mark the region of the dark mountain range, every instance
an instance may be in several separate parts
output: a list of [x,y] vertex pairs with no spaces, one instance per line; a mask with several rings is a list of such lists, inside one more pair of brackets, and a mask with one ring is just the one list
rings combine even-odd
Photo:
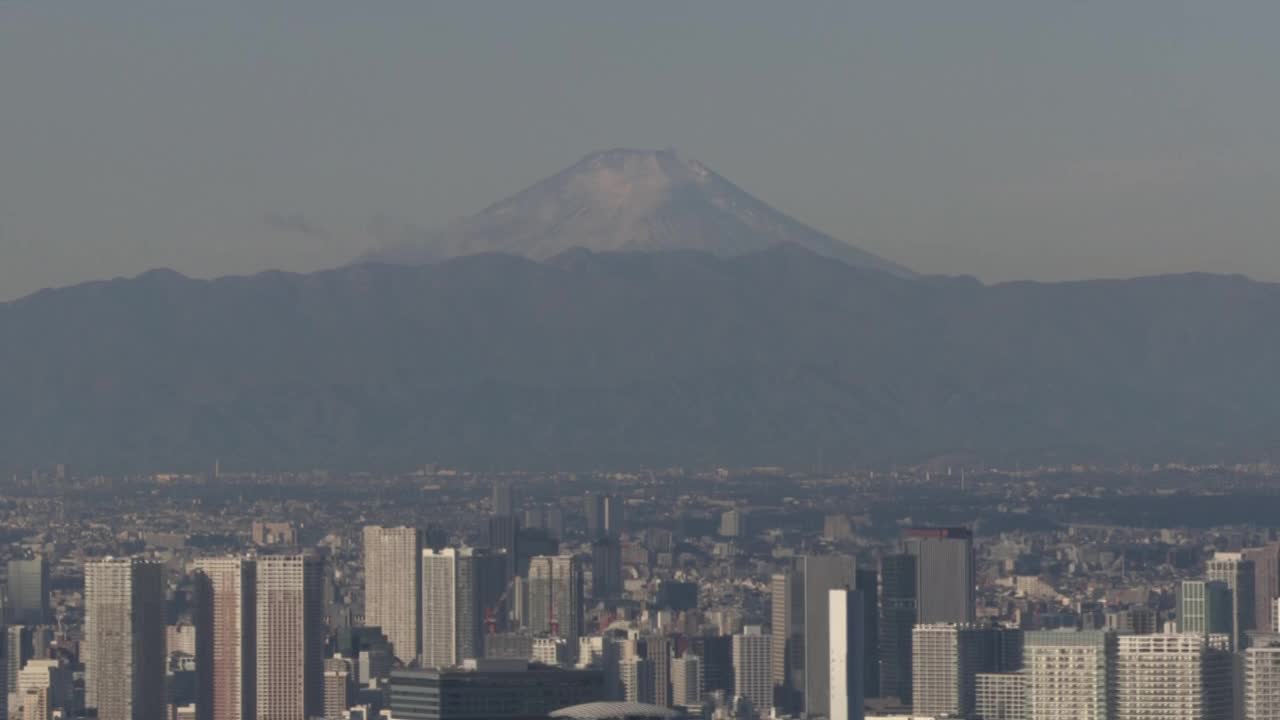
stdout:
[[849,464],[915,460],[948,453],[971,453],[989,462],[1252,458],[1270,453],[1280,435],[1280,287],[1236,277],[1199,275],[1053,284],[1015,283],[987,286],[968,279],[904,278],[851,266],[790,245],[728,258],[694,252],[600,254],[578,249],[538,262],[506,255],[477,255],[426,266],[362,265],[309,275],[274,273],[201,282],[167,271],[43,292],[0,307],[0,464],[15,468],[63,461],[94,468],[208,467],[216,457],[227,467],[404,466],[433,461],[478,467],[583,467],[670,464]]
[[811,228],[761,202],[696,161],[678,156],[674,151],[609,150],[588,155],[573,166],[438,232],[412,232],[389,242],[364,260],[415,264],[480,253],[506,253],[543,261],[575,247],[599,252],[697,250],[720,256],[733,256],[791,243],[853,265],[910,277],[909,270]]

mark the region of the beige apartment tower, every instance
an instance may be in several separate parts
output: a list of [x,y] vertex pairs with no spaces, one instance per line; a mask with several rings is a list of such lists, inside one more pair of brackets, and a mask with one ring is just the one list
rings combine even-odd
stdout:
[[363,529],[364,598],[365,625],[379,627],[392,645],[394,656],[407,666],[420,656],[421,571],[420,559],[425,545],[424,532],[416,528],[368,526]]
[[749,700],[757,717],[769,717],[773,708],[773,685],[771,679],[771,664],[772,642],[771,637],[763,632],[759,626],[747,626],[741,634],[734,635],[732,641],[732,658],[735,688],[736,694]]
[[1280,645],[1267,645],[1249,648],[1245,653],[1244,672],[1243,711],[1245,720],[1280,720]]
[[323,609],[324,563],[322,557],[306,554],[260,556],[256,562],[256,720],[308,720],[323,713],[324,690],[323,663],[324,640]]
[[161,567],[158,563],[136,558],[109,558],[85,564],[85,616],[84,649],[86,705],[97,709],[98,720],[147,720],[164,717],[165,707],[165,661],[164,586]]
[[197,559],[194,564],[196,599],[196,618],[197,720],[249,720],[254,717],[256,689],[256,568],[254,559],[231,557]]
[[1024,671],[1028,720],[1110,720],[1114,712],[1115,700],[1113,677],[1117,653],[1117,635],[1108,631],[1032,631],[1024,635]]
[[1116,720],[1231,720],[1233,707],[1232,657],[1230,651],[1214,647],[1212,639],[1198,632],[1119,636],[1116,666]]

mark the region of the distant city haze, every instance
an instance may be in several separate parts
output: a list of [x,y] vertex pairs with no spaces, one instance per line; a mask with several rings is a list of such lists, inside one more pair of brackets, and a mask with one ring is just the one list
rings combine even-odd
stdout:
[[167,267],[201,278],[279,268],[304,272],[347,263],[397,236],[446,226],[602,148],[677,148],[777,209],[830,235],[921,273],[972,274],[986,281],[1127,276],[1200,270],[1280,280],[1280,93],[1273,74],[1280,5],[1259,3],[1078,2],[820,3],[733,2],[601,4],[584,2],[351,4],[334,0],[196,3],[123,0],[88,4],[0,2],[0,300],[41,289]]

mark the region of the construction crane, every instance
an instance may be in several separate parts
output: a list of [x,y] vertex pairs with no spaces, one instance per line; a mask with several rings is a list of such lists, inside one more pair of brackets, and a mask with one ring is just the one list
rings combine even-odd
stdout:
[[487,634],[492,635],[496,634],[497,630],[497,610],[503,606],[507,600],[515,584],[517,577],[513,577],[508,583],[499,597],[488,607],[484,611],[484,618]]

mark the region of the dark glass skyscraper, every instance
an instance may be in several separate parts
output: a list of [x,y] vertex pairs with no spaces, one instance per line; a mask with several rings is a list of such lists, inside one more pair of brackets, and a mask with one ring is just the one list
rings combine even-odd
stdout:
[[916,557],[908,554],[898,554],[884,557],[881,562],[881,603],[879,636],[880,658],[880,695],[887,697],[896,697],[906,704],[910,704],[912,696],[911,683],[912,629],[916,621]]
[[906,531],[904,542],[906,552],[916,557],[916,584],[917,622],[921,624],[944,623],[972,623],[975,617],[975,591],[976,579],[973,553],[972,532],[966,528],[913,528]]

